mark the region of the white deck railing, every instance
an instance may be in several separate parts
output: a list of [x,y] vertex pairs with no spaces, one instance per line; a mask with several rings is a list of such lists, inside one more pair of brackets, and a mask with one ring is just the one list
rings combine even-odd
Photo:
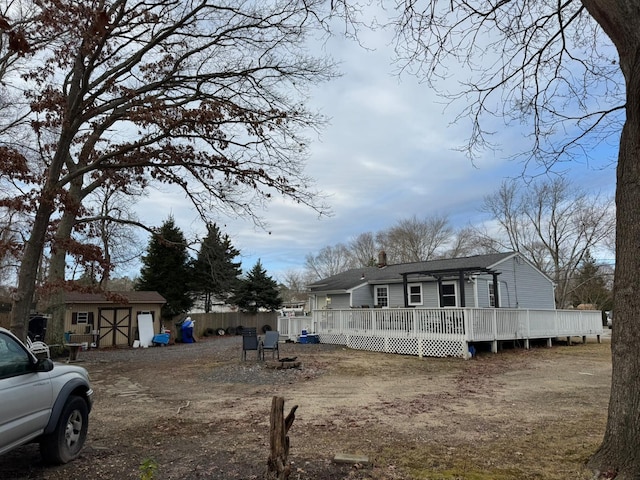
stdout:
[[466,356],[469,342],[494,342],[508,340],[528,340],[532,339],[594,335],[599,337],[603,331],[600,311],[564,310],[549,310],[454,308],[438,309],[405,308],[382,309],[314,310],[311,316],[301,317],[282,317],[278,319],[278,330],[282,335],[295,340],[302,330],[317,334],[323,343],[337,343],[371,350],[434,356],[453,355]]

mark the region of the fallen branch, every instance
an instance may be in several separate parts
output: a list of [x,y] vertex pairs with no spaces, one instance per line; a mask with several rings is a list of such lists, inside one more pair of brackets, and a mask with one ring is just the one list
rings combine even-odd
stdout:
[[188,408],[190,404],[190,401],[188,401],[187,400],[186,405],[178,407],[177,412],[177,414],[180,414],[182,409],[184,408]]

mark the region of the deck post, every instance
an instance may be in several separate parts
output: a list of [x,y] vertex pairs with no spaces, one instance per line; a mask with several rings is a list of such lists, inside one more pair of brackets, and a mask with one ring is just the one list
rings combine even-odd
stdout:
[[491,349],[492,353],[497,353],[498,351],[498,342],[497,340],[493,340],[492,342]]
[[601,342],[601,335],[597,335],[597,343],[600,344]]
[[530,349],[530,342],[529,338],[527,338],[524,343],[524,347],[526,350]]
[[472,357],[471,353],[469,350],[469,345],[467,341],[463,341],[462,343],[463,347],[463,357],[465,360],[473,358]]
[[587,336],[585,335],[583,335],[582,339],[582,343],[585,344],[587,343]]
[[571,336],[567,336],[567,342],[568,346],[571,346],[572,344],[571,340]]

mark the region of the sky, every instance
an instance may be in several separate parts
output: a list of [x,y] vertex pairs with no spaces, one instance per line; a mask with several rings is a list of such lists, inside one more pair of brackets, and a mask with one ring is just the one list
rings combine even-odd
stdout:
[[[240,251],[243,270],[248,272],[259,259],[269,275],[280,281],[287,270],[303,270],[307,254],[316,254],[324,247],[348,242],[359,234],[387,229],[400,220],[412,217],[424,218],[445,214],[455,228],[485,220],[479,209],[484,196],[495,192],[505,178],[519,176],[523,165],[506,159],[511,154],[519,152],[522,144],[522,132],[515,127],[501,131],[499,152],[488,151],[472,162],[456,148],[464,144],[469,132],[464,124],[453,124],[457,110],[445,108],[443,100],[425,84],[410,76],[397,77],[391,64],[392,50],[388,45],[390,39],[379,33],[365,37],[366,49],[349,40],[333,37],[325,47],[339,63],[342,77],[312,89],[309,106],[329,118],[329,123],[318,138],[313,138],[305,173],[316,180],[316,187],[325,194],[332,211],[332,216],[320,218],[312,209],[275,198],[261,215],[268,225],[268,231],[257,229],[249,220],[221,218],[218,224]],[[187,237],[202,236],[205,229],[182,194],[155,194],[138,204],[137,209],[151,223],[160,225],[170,214]],[[588,190],[612,193],[615,187],[615,169],[572,164],[569,177]],[[140,267],[132,263],[125,275],[136,276]],[[602,164],[609,163],[614,151],[604,151]]]

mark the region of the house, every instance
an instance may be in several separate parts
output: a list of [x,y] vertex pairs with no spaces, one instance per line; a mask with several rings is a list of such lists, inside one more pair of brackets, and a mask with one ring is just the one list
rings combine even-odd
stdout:
[[309,285],[311,309],[388,308],[442,308],[451,307],[539,309],[555,309],[554,285],[551,279],[519,253],[510,252],[410,263],[387,265],[385,252],[380,252],[377,266],[352,269],[313,283]]
[[531,340],[545,340],[550,347],[554,338],[565,337],[570,344],[572,337],[581,337],[584,343],[588,335],[595,335],[599,341],[602,334],[601,312],[586,310],[559,310],[555,308],[553,281],[519,253],[510,252],[392,265],[387,265],[385,253],[381,251],[377,266],[349,270],[309,285],[312,314],[308,317],[279,317],[278,332],[292,340],[310,331],[323,343],[344,345],[350,348],[409,355],[443,357],[451,356],[469,358],[480,348],[489,348],[496,353],[503,342],[518,343],[529,349]]
[[124,346],[131,346],[138,337],[138,316],[145,314],[151,315],[154,332],[158,332],[160,328],[161,308],[167,302],[159,293],[152,291],[128,291],[124,292],[92,293],[68,292],[65,296],[65,332],[71,337],[67,340],[76,343],[89,343],[99,347]]

